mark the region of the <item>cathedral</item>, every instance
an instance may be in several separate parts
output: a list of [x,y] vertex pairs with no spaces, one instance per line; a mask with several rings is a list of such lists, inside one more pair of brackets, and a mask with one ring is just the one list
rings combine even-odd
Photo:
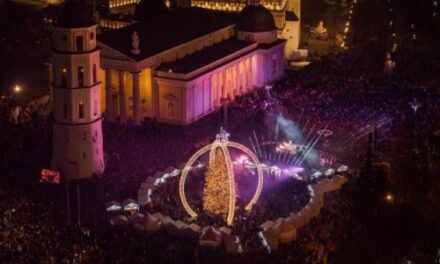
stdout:
[[286,39],[278,38],[276,22],[271,12],[262,5],[255,3],[246,5],[239,13],[233,13],[197,7],[178,8],[171,11],[162,0],[143,0],[138,4],[134,14],[136,22],[121,28],[97,33],[97,25],[90,13],[70,2],[65,5],[62,15],[54,27],[51,71],[53,106],[53,152],[52,167],[60,171],[67,178],[76,179],[102,173],[104,169],[102,129],[102,120],[138,126],[146,119],[173,124],[186,125],[196,121],[219,108],[222,104],[233,101],[236,97],[253,91],[282,78],[284,73]]
[[138,4],[134,16],[138,22],[119,29],[107,31],[98,36],[98,45],[101,52],[100,59],[101,101],[106,120],[138,125],[146,118],[174,124],[190,124],[220,107],[222,102],[234,100],[235,96],[241,95],[279,79],[283,76],[285,59],[285,39],[278,39],[276,23],[270,11],[260,4],[250,4],[243,8],[238,14],[195,7],[179,8],[171,12],[162,0],[144,0]]

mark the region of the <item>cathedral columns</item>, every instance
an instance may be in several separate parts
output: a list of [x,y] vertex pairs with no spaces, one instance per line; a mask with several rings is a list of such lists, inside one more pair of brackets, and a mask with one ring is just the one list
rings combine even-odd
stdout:
[[109,122],[113,122],[114,120],[113,102],[112,91],[112,80],[111,69],[105,69],[105,94],[106,106],[105,117]]
[[[153,77],[152,79],[151,85],[152,93],[152,101],[151,110],[152,110],[151,114],[153,118],[159,118],[159,91],[157,83]],[[151,71],[151,76],[155,76],[155,71],[153,68]]]
[[140,97],[139,78],[139,72],[134,72],[130,74],[132,74],[133,88],[133,121],[135,126],[139,126],[141,123],[141,101]]
[[119,122],[122,124],[126,124],[127,120],[127,112],[126,101],[125,82],[125,72],[121,71],[119,73],[118,71],[119,83],[119,105],[120,111]]
[[248,58],[249,62],[249,85],[248,89],[249,91],[253,91],[254,86],[253,83],[254,83],[253,80],[252,66],[253,62],[252,61],[252,57],[250,57]]
[[249,91],[253,91],[254,89],[254,76],[252,72],[253,68],[252,70],[252,57],[250,57],[248,58],[249,62],[249,88],[248,86]]

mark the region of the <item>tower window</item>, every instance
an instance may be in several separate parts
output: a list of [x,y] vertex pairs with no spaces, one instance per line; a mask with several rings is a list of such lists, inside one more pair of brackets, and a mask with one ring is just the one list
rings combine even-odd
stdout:
[[83,50],[83,37],[81,36],[76,36],[76,47],[78,52],[84,51]]
[[98,114],[98,103],[97,99],[94,99],[93,106],[94,116],[97,116]]
[[63,68],[61,74],[61,85],[62,87],[66,87],[67,85],[67,69],[65,68]]
[[65,104],[67,103],[63,104],[63,118],[66,119],[67,119],[67,104]]
[[84,119],[84,103],[82,102],[80,103],[79,104],[79,119]]
[[81,66],[79,66],[78,69],[78,86],[80,87],[84,86],[84,68]]
[[96,64],[93,64],[93,84],[96,84],[97,82],[97,68]]

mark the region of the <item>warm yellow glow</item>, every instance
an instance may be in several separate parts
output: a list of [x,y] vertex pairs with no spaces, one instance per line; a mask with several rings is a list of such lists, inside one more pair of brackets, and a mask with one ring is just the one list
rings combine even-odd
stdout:
[[[238,12],[242,10],[246,5],[245,3],[241,2],[225,2],[220,0],[218,1],[191,1],[191,6],[197,7],[214,10],[229,11]],[[287,0],[269,1],[271,0],[263,0],[259,2],[263,5],[263,6],[272,11],[279,11],[284,10],[287,6]]]
[[386,198],[386,200],[390,202],[394,200],[394,198],[392,194],[388,193],[385,198]]
[[235,181],[233,169],[231,165],[230,155],[227,148],[222,143],[219,147],[211,148],[210,156],[212,157],[205,176],[205,185],[203,195],[203,207],[206,212],[217,215],[226,216],[226,218],[228,225],[232,224],[234,218],[236,194],[235,193]]
[[20,93],[22,91],[22,87],[17,84],[17,85],[14,86],[14,92],[16,93]]
[[186,178],[194,163],[201,156],[210,150],[210,164],[214,161],[215,155],[213,154],[216,149],[221,148],[223,154],[225,158],[228,173],[229,195],[229,205],[227,219],[227,224],[232,226],[234,218],[236,200],[235,185],[235,180],[233,171],[233,167],[228,148],[230,147],[238,149],[246,153],[255,164],[257,169],[258,179],[257,188],[250,202],[246,205],[245,209],[250,211],[255,203],[257,202],[262,190],[263,182],[263,173],[260,162],[254,154],[246,147],[240,144],[217,138],[213,143],[206,146],[199,150],[190,158],[182,172],[179,184],[179,194],[184,208],[191,217],[197,217],[197,213],[191,208],[187,201],[184,188],[185,186]]

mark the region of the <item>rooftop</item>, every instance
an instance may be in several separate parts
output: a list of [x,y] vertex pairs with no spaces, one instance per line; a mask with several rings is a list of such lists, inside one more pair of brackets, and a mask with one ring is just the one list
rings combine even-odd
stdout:
[[[140,23],[138,22],[123,28],[106,32],[98,36],[98,40],[104,44],[134,59],[139,61],[187,42],[210,33],[221,29],[230,25],[234,25],[236,15],[224,12],[191,7],[177,10],[164,16]],[[131,43],[131,36],[134,31],[138,32],[140,54],[135,55],[130,52],[132,48]]]
[[235,38],[231,38],[215,44],[209,47],[203,49],[185,57],[174,62],[162,64],[158,69],[160,71],[169,71],[186,74],[191,72],[211,63],[223,58],[228,55],[236,52],[250,46],[255,44],[254,42],[250,42],[238,40]]

